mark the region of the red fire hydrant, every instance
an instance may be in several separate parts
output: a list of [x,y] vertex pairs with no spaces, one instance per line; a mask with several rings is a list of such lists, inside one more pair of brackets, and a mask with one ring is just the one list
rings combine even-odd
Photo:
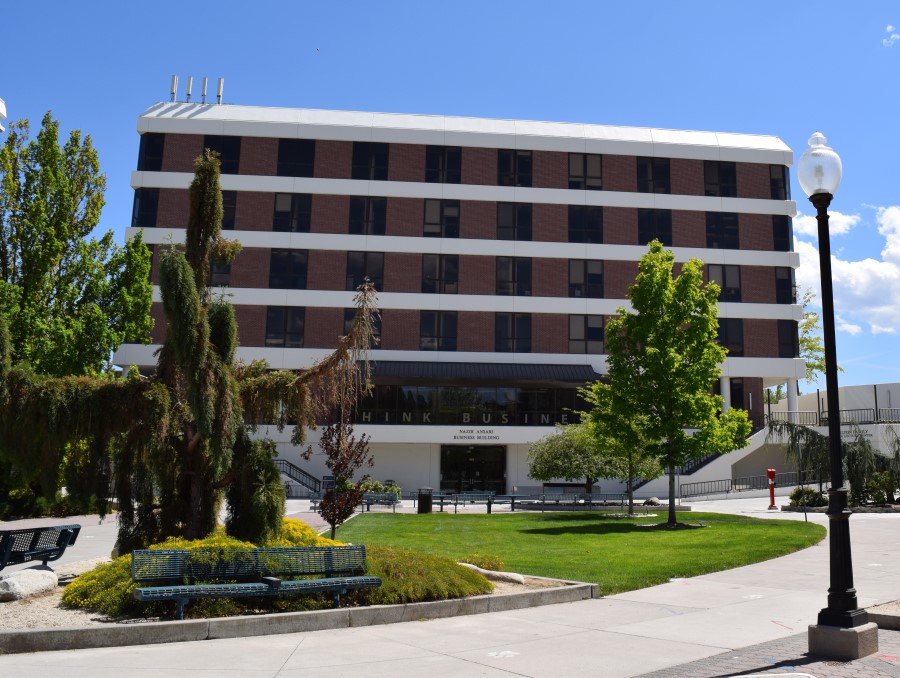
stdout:
[[768,508],[770,510],[778,510],[775,504],[775,489],[776,469],[768,468],[767,473],[768,483],[770,499],[770,504]]

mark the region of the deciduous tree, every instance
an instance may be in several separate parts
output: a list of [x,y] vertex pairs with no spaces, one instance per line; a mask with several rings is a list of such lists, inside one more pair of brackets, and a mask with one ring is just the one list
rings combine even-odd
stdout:
[[654,240],[639,263],[638,277],[627,293],[632,309],[620,308],[618,316],[609,322],[607,334],[608,366],[611,397],[610,408],[619,420],[638,415],[645,454],[660,461],[669,471],[669,527],[676,527],[675,500],[675,469],[689,461],[713,453],[723,453],[746,445],[750,427],[746,412],[735,407],[721,414],[723,399],[712,392],[727,352],[717,343],[717,300],[720,288],[713,283],[703,285],[702,262],[694,258],[685,262],[678,277],[673,277],[674,255]]
[[115,246],[111,230],[97,238],[91,235],[99,222],[106,182],[90,138],[77,130],[60,146],[59,125],[48,112],[35,139],[31,139],[28,120],[13,123],[0,152],[0,309],[9,324],[13,362],[30,364],[38,373],[57,376],[97,374],[108,365],[112,350],[121,343],[145,341],[153,324],[149,313],[153,292],[148,280],[150,256],[139,235],[121,247]]

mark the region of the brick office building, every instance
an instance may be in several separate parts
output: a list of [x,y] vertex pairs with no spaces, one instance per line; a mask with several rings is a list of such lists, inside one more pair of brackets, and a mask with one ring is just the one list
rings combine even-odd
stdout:
[[[229,270],[214,270],[213,285],[226,285],[240,326],[240,360],[264,359],[277,368],[305,368],[332,348],[352,315],[353,290],[366,274],[376,282],[382,313],[379,348],[374,351],[376,391],[357,412],[357,430],[371,434],[376,479],[394,479],[407,489],[425,485],[451,490],[486,489],[508,492],[537,484],[526,476],[528,443],[549,433],[555,423],[571,420],[570,408],[577,407],[575,388],[605,372],[604,324],[624,301],[647,242],[657,237],[682,261],[695,256],[707,263],[707,276],[721,283],[720,339],[730,350],[719,386],[728,406],[739,406],[761,419],[764,387],[803,377],[804,365],[798,355],[797,324],[802,312],[794,297],[793,270],[800,262],[792,247],[788,170],[793,152],[776,137],[539,122],[160,102],[138,117],[140,141],[132,230],[143,227],[145,241],[155,249],[183,239],[193,161],[206,146],[221,153],[225,228],[244,248]],[[152,368],[165,326],[157,289],[153,311],[157,324],[150,346],[124,345],[117,351],[116,362]],[[271,430],[284,456],[318,476],[325,471],[320,462],[302,463],[285,436]]]

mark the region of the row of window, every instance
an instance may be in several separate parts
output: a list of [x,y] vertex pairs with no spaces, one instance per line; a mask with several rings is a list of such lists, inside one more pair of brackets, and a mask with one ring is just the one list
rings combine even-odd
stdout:
[[[348,233],[356,235],[385,235],[387,228],[387,197],[351,196],[349,200]],[[311,227],[312,194],[280,194],[275,194],[271,229],[276,232],[309,232]],[[424,237],[458,238],[460,231],[460,200],[424,199],[423,232]],[[496,234],[498,240],[532,241],[533,237],[533,205],[529,203],[514,203],[498,202],[496,206]],[[603,208],[598,206],[569,205],[568,210],[568,243],[602,244],[604,240],[603,221]],[[707,248],[740,249],[739,215],[735,213],[705,212]],[[638,244],[645,245],[655,239],[667,246],[673,245],[672,211],[663,209],[638,209]],[[160,188],[136,189],[132,226],[138,228],[151,228],[157,225]],[[789,251],[791,246],[791,225],[789,216],[772,215],[773,245],[776,251]],[[234,230],[237,198],[237,191],[223,191],[223,230]]]
[[[284,249],[271,249],[270,254],[269,289],[307,289],[308,250]],[[428,294],[459,294],[459,255],[439,254],[422,254],[421,292]],[[499,296],[533,296],[532,257],[495,257],[496,279],[495,294]],[[568,296],[578,298],[604,298],[604,263],[600,260],[569,259],[568,264]],[[384,291],[384,252],[350,251],[347,255],[345,290],[355,291],[367,277],[378,291]],[[742,302],[740,265],[708,264],[708,281],[715,281],[721,288],[719,300],[725,302]],[[785,267],[775,267],[776,304],[796,304],[792,269]],[[212,263],[210,286],[228,286],[230,282],[230,266]]]
[[[351,158],[351,179],[381,181],[388,180],[390,144],[374,142],[353,142]],[[316,141],[307,139],[278,139],[277,176],[300,177],[313,177]],[[424,181],[430,183],[460,184],[462,179],[462,147],[436,146],[430,145],[426,147]],[[531,187],[533,183],[533,152],[528,150],[497,149],[497,186]],[[578,190],[603,190],[603,156],[598,154],[568,153],[568,188]],[[671,193],[670,158],[637,157],[637,191],[647,193]],[[704,161],[704,194],[710,196],[737,197],[737,166],[735,162]],[[222,174],[237,174],[240,166],[241,136],[205,135],[203,146],[219,154]],[[162,171],[166,135],[159,133],[145,133],[141,137],[137,170],[148,171]],[[782,165],[769,165],[770,197],[774,200],[790,199],[788,169]]]
[[[419,312],[419,351],[457,351],[458,325],[458,312],[424,310]],[[265,346],[270,347],[299,348],[304,347],[305,307],[267,307],[267,316]],[[500,353],[530,353],[532,349],[532,315],[527,313],[513,313],[499,312],[494,314],[494,351]],[[573,354],[604,354],[604,317],[600,315],[568,315],[568,353]],[[743,318],[720,318],[718,328],[718,340],[731,357],[744,357]],[[799,357],[798,323],[788,320],[777,320],[778,358]],[[349,333],[355,309],[344,309],[344,334]],[[380,323],[375,329],[380,337]]]

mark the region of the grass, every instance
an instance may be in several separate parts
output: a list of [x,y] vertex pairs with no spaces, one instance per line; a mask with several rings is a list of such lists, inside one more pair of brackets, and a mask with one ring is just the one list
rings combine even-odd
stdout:
[[506,515],[396,514],[363,513],[339,528],[336,538],[345,542],[408,548],[458,559],[474,551],[497,556],[505,562],[508,570],[525,574],[599,583],[604,596],[663,583],[674,577],[686,577],[738,567],[791,553],[819,542],[826,534],[825,528],[816,524],[789,520],[763,520],[740,516],[691,512],[687,518],[693,524],[704,523],[704,528],[687,530],[647,529],[663,521],[665,516],[615,517],[594,513],[519,513]]

